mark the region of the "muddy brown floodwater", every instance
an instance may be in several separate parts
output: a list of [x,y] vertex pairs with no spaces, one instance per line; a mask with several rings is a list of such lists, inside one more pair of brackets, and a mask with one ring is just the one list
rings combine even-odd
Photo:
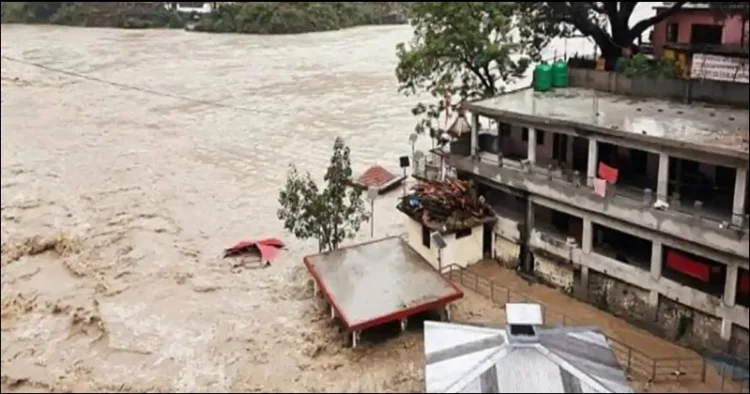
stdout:
[[[343,136],[352,150],[355,172],[377,163],[398,172],[397,157],[410,151],[408,136],[415,123],[408,109],[415,102],[396,91],[394,46],[411,35],[410,27],[369,27],[336,32],[283,37],[197,34],[171,30],[138,31],[2,25],[2,391],[359,391],[421,391],[422,386],[420,331],[352,351],[312,301],[300,257],[315,249],[312,243],[292,240],[276,218],[277,195],[290,162],[320,177],[324,171],[335,136]],[[269,236],[285,238],[290,246],[281,259],[269,269],[231,272],[229,263],[220,259],[221,249],[243,238]],[[376,236],[401,234],[401,216],[395,213],[395,196],[381,198],[376,205]],[[490,318],[496,309],[474,295],[457,305],[456,318]],[[40,64],[48,69],[12,61],[7,58]],[[426,149],[430,142],[420,138],[417,149]],[[86,79],[54,70],[83,74]]]

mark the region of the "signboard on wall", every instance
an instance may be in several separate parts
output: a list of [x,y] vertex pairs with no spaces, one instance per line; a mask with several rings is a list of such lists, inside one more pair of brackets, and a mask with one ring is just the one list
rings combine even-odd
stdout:
[[691,72],[691,78],[742,83],[750,83],[748,58],[741,58],[707,54],[694,54],[692,59]]

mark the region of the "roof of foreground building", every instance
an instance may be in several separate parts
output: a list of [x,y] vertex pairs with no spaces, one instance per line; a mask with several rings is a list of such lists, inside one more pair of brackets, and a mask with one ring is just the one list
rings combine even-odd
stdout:
[[[597,328],[581,327],[542,328],[530,323],[527,313],[524,321],[517,325],[521,330],[514,330],[512,323],[504,328],[492,328],[427,321],[424,326],[425,344],[425,374],[426,392],[443,393],[519,393],[524,392],[547,393],[633,393],[626,377],[606,339]],[[514,304],[519,306],[532,304]]]

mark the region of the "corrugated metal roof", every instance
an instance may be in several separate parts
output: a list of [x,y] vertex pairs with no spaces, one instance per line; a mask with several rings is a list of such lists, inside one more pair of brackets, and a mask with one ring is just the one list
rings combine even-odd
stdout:
[[539,393],[633,393],[632,389],[605,338],[596,328],[571,327],[548,329],[537,328],[538,341],[531,343],[514,344],[504,329],[427,321],[424,327],[426,392],[443,393],[473,392],[492,393],[532,392]]

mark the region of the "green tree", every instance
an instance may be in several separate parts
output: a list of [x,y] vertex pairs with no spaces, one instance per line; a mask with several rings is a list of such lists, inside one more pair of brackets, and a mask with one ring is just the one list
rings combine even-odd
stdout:
[[[576,32],[593,39],[601,51],[601,55],[605,58],[607,69],[613,69],[624,48],[637,50],[634,43],[648,29],[680,11],[688,2],[675,2],[645,19],[631,23],[631,18],[634,11],[639,2],[517,2],[521,14],[526,16],[528,22],[520,27],[524,29],[541,29],[559,36],[566,36]],[[720,2],[710,3],[710,7],[719,15],[734,14],[747,15],[747,2]]]
[[334,143],[332,156],[324,178],[325,187],[322,191],[308,173],[302,174],[292,164],[284,187],[279,194],[280,208],[277,213],[278,218],[284,222],[284,227],[299,239],[316,238],[320,252],[337,249],[345,239],[354,237],[362,224],[370,219],[362,197],[362,190],[346,186],[352,176],[350,150],[338,136]]
[[[524,75],[532,60],[538,60],[540,51],[548,41],[543,32],[534,32],[530,29],[524,29],[521,35],[515,34],[514,24],[525,23],[525,18],[516,12],[517,8],[514,3],[496,2],[415,2],[409,9],[410,22],[414,29],[414,35],[410,43],[400,43],[397,47],[398,64],[396,70],[400,92],[409,95],[429,93],[437,101],[448,92],[459,102],[463,100],[493,96],[503,91],[506,86]],[[438,117],[445,103],[440,101],[436,104],[418,103],[411,112],[420,117],[415,129],[419,134],[428,131],[434,139],[439,133]]]

